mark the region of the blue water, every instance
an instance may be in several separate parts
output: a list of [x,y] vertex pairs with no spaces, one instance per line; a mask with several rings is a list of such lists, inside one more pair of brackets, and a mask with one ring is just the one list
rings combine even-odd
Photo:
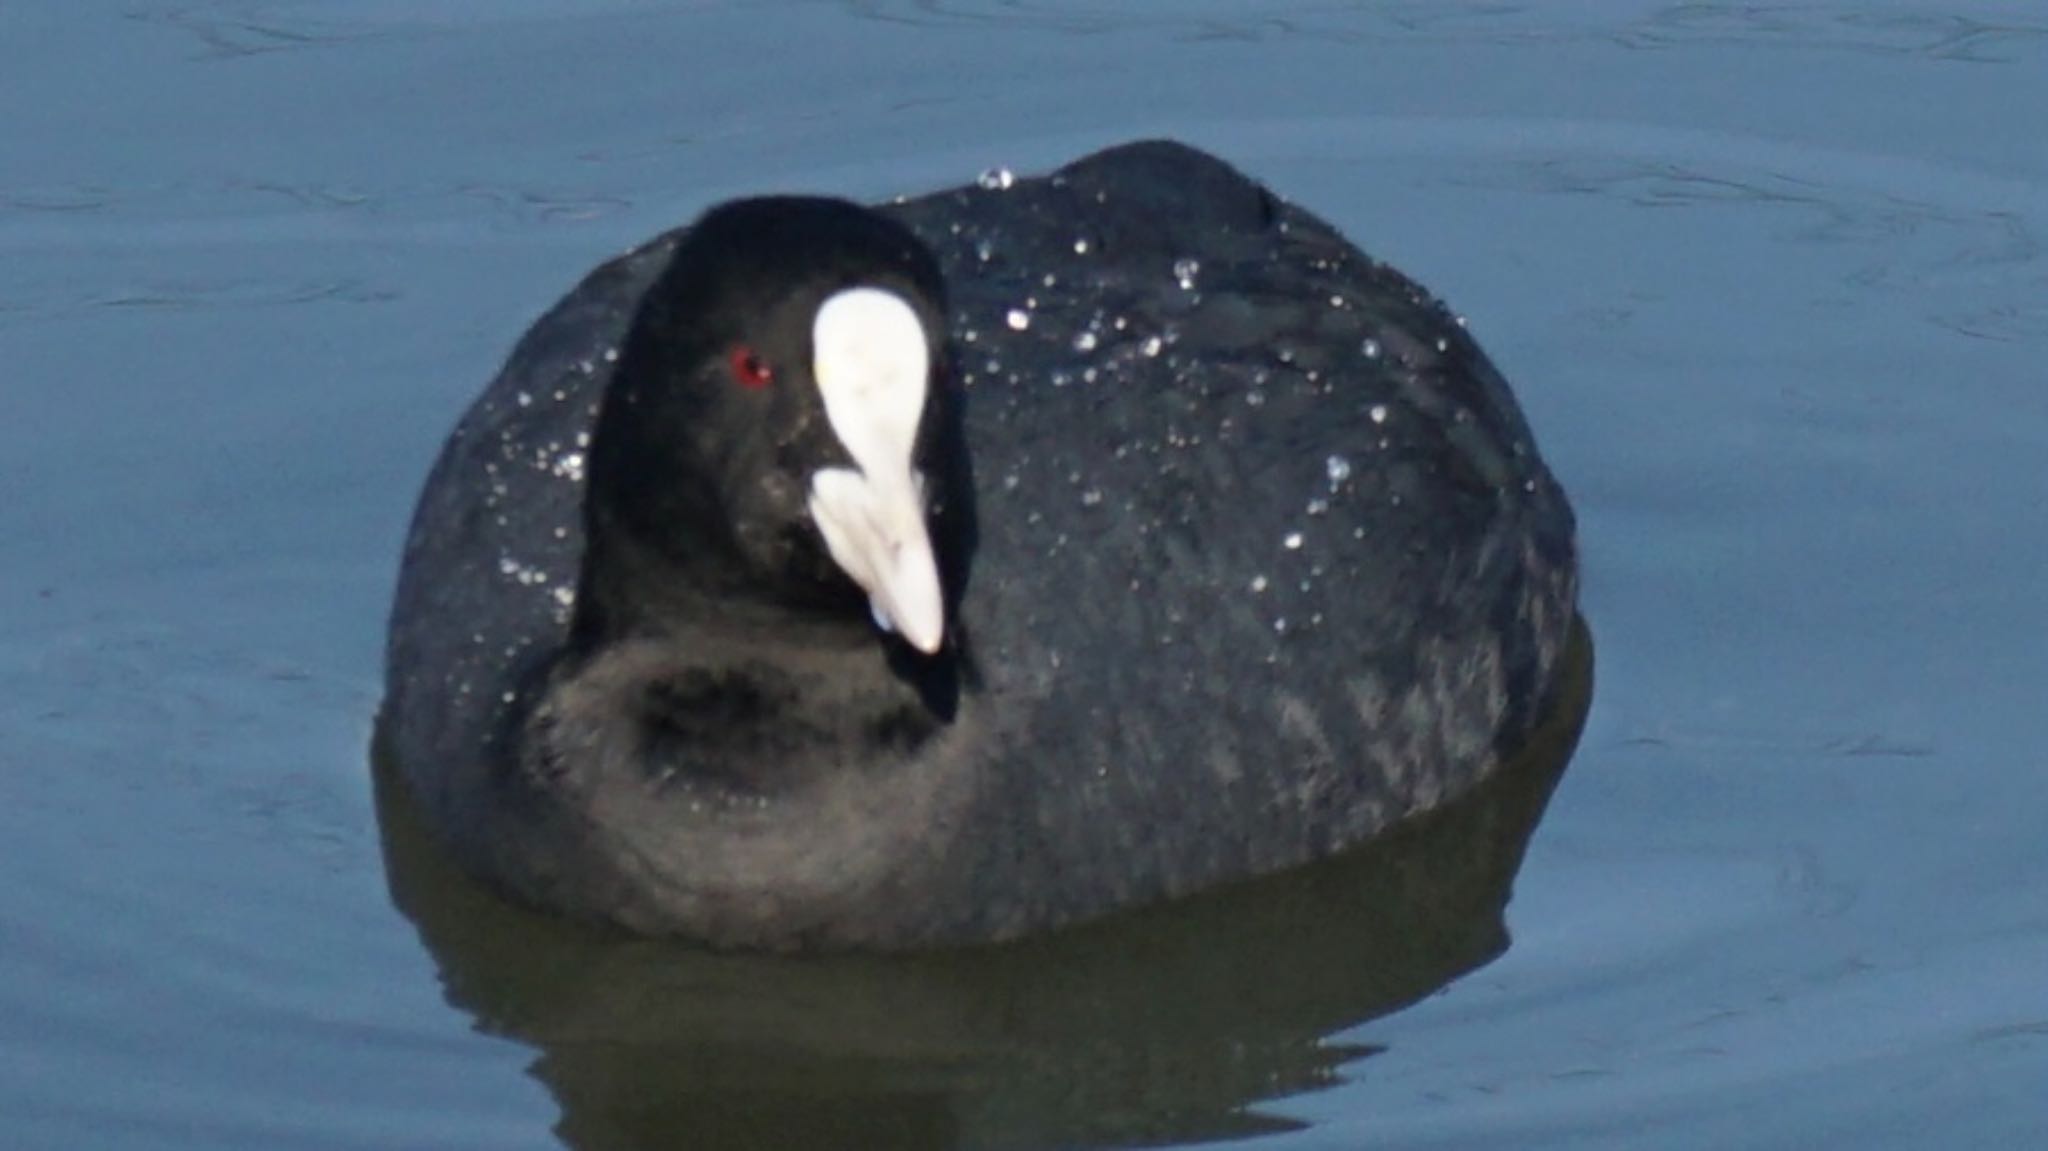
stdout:
[[[2034,3],[1575,4],[365,1],[16,4],[0,16],[0,1144],[12,1148],[773,1146],[781,1113],[907,1146],[1032,1145],[1269,1131],[1273,1148],[2024,1146],[2048,1141],[2048,777],[2036,717],[2048,681],[2048,16]],[[1599,686],[1578,752],[1527,847],[1507,914],[1511,947],[1481,931],[1429,982],[1345,991],[1353,1014],[1214,1003],[1229,980],[1146,986],[1148,934],[933,972],[923,968],[784,970],[555,935],[488,907],[457,909],[454,930],[505,932],[532,957],[479,975],[462,949],[394,905],[367,762],[384,614],[410,503],[440,438],[528,321],[587,267],[719,198],[746,190],[825,190],[870,198],[960,182],[999,163],[1035,171],[1107,142],[1176,134],[1234,160],[1448,297],[1515,385],[1580,514]],[[1141,1105],[1209,1089],[1258,1121],[1172,1124]],[[1104,1050],[1090,1013],[1131,1009],[1148,1041]],[[1246,919],[1160,929],[1198,956],[1205,931],[1256,936]],[[709,1083],[695,1109],[664,1118],[657,1100],[680,1083]],[[1211,1085],[1235,1035],[1251,1074]],[[1282,1043],[1275,1015],[1324,1021]]]

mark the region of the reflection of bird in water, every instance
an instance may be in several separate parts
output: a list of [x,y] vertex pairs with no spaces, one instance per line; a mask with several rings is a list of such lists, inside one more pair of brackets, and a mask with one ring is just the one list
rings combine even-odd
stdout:
[[1323,1038],[1406,1005],[1498,955],[1507,945],[1503,914],[1526,844],[1573,749],[1591,697],[1592,642],[1582,626],[1566,659],[1559,704],[1524,749],[1471,792],[1349,854],[1295,871],[1021,943],[902,957],[779,958],[708,953],[676,942],[629,938],[539,916],[503,902],[454,869],[425,834],[387,762],[377,762],[377,793],[391,892],[441,966],[449,1001],[476,1016],[482,1028],[538,1047],[533,1070],[562,1105],[561,1136],[576,1151],[652,1148],[903,1148],[1113,1146],[1240,1135],[1287,1126],[1252,1110],[1259,1102],[1321,1087],[1370,1048],[1325,1044]]

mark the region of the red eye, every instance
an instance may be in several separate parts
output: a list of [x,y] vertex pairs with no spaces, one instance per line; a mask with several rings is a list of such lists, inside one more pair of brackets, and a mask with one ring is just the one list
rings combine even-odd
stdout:
[[764,388],[773,381],[773,369],[754,350],[744,345],[733,347],[729,357],[729,365],[733,377],[741,386],[752,389]]

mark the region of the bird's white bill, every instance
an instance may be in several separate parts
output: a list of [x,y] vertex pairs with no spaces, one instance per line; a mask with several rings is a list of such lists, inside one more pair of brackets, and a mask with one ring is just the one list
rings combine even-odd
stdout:
[[814,474],[809,508],[835,562],[868,593],[871,611],[878,625],[901,635],[911,645],[928,654],[938,651],[944,637],[944,602],[921,502],[906,473],[902,483],[876,487],[863,475],[850,469],[826,468]]
[[913,450],[928,391],[930,366],[926,334],[914,310],[898,295],[881,289],[860,287],[838,291],[821,306],[813,324],[813,368],[830,424],[856,467],[822,469],[813,475],[809,509],[835,562],[867,592],[876,622],[926,653],[936,653],[944,638],[944,605],[920,490],[912,471]]

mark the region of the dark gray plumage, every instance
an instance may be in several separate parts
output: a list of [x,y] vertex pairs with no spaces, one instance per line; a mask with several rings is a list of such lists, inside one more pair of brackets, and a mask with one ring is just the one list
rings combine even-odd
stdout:
[[[880,274],[950,326],[950,362],[918,441],[948,605],[948,646],[929,658],[876,631],[857,589],[837,578],[770,474],[754,493],[744,459],[807,467],[832,451],[792,429],[745,449],[748,413],[721,396],[689,407],[688,436],[640,438],[691,453],[665,482],[606,463],[605,446],[637,433],[594,429],[608,396],[673,386],[696,353],[648,335],[657,323],[685,332],[692,317],[648,302],[703,300],[674,273],[709,260],[678,230],[599,268],[533,327],[454,433],[427,482],[407,546],[391,624],[382,737],[426,816],[464,865],[532,904],[721,945],[907,947],[1003,939],[1287,867],[1345,848],[1468,787],[1541,718],[1575,610],[1574,520],[1504,382],[1452,315],[1420,288],[1212,157],[1172,143],[1142,143],[1088,157],[1047,178],[950,191],[876,210],[920,237],[930,256],[872,228]],[[772,243],[743,275],[749,292],[820,293],[817,269]],[[585,550],[642,499],[676,484],[710,485],[669,514],[680,529],[637,528]],[[811,428],[814,412],[759,408],[786,429]],[[776,404],[810,403],[785,371]]]

